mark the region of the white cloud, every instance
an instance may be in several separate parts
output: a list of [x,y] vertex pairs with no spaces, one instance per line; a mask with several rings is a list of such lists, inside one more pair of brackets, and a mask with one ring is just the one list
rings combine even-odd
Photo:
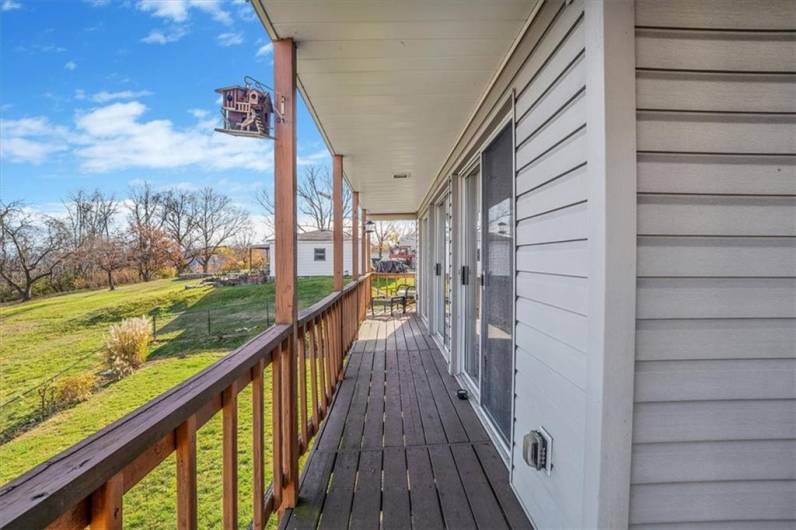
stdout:
[[217,40],[218,44],[224,47],[227,47],[235,45],[239,45],[243,43],[243,34],[239,32],[226,32],[218,35]]
[[256,57],[262,57],[267,56],[271,54],[273,50],[273,44],[271,43],[267,43],[259,48],[256,53]]
[[152,30],[148,35],[141,39],[141,42],[149,44],[159,44],[163,45],[169,43],[178,41],[187,34],[187,30],[182,27],[175,27],[168,30]]
[[303,156],[297,156],[297,165],[301,166],[306,165],[310,165],[315,164],[319,162],[330,162],[330,155],[328,149],[323,149],[313,153]]
[[53,154],[67,150],[71,136],[70,132],[64,127],[53,124],[46,117],[36,117],[16,120],[0,120],[0,158],[14,162],[40,164]]
[[99,173],[127,169],[150,169],[193,168],[209,170],[243,170],[266,171],[273,168],[273,145],[269,141],[236,137],[214,132],[219,120],[203,109],[188,110],[197,120],[192,126],[178,127],[172,121],[164,119],[146,119],[147,107],[139,101],[114,102],[77,115],[74,128],[54,124],[45,117],[36,117],[13,120],[0,120],[0,157],[11,162],[37,164],[43,163],[55,154],[68,152],[76,157],[83,170]]
[[0,9],[4,12],[5,12],[22,8],[20,3],[13,0],[4,0]]
[[137,91],[126,90],[122,91],[112,92],[101,91],[91,96],[92,100],[98,103],[105,103],[117,100],[125,100],[136,99],[142,97],[149,96],[153,94],[151,91],[145,90]]
[[75,151],[84,169],[97,172],[136,168],[158,169],[184,167],[198,167],[217,170],[244,169],[263,171],[272,168],[272,143],[260,140],[239,138],[213,132],[217,120],[200,120],[191,128],[177,128],[170,120],[155,120],[145,121],[143,117],[147,109],[138,101],[118,103],[96,109],[77,118],[77,128],[80,134],[79,145]]
[[203,11],[211,15],[212,18],[223,24],[228,25],[232,23],[232,19],[229,13],[223,9],[221,0],[139,0],[137,5],[138,9],[147,12],[151,12],[154,16],[167,19],[179,23],[185,22],[189,16],[189,11],[193,8]]
[[66,70],[73,71],[77,68],[77,64],[75,61],[71,61],[71,60],[66,63],[65,63],[64,67]]

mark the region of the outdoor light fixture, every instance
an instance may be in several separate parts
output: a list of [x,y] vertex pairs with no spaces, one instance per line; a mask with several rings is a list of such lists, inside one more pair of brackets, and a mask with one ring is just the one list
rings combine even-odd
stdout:
[[233,135],[260,138],[273,138],[271,133],[273,129],[272,121],[275,111],[270,88],[247,75],[244,79],[244,86],[230,86],[217,89],[216,92],[221,94],[221,113],[223,120],[223,127],[214,129],[215,131]]
[[375,223],[370,220],[366,222],[365,227],[365,232],[366,234],[370,234],[375,232]]

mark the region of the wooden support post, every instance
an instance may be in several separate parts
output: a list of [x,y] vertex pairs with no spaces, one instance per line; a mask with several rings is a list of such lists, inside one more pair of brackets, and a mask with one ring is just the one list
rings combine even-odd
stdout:
[[119,473],[110,479],[96,491],[91,495],[91,530],[121,530],[123,527],[123,494],[124,490],[123,477],[122,473]]
[[358,279],[360,274],[359,251],[359,235],[360,231],[359,224],[359,192],[355,191],[352,194],[352,221],[351,225],[352,229],[352,277],[355,282]]
[[196,416],[192,415],[176,429],[176,457],[177,479],[177,529],[182,530],[197,530],[197,489],[196,466],[196,431],[197,427]]
[[234,382],[222,393],[222,448],[223,464],[222,469],[223,497],[222,501],[223,511],[223,529],[228,530],[237,530],[238,526],[238,474],[237,443],[237,386]]
[[275,237],[276,255],[280,258],[276,264],[276,323],[293,325],[293,332],[279,353],[282,357],[281,376],[281,411],[275,410],[275,414],[281,414],[283,454],[285,476],[279,511],[295,506],[298,495],[298,451],[296,389],[296,360],[295,356],[297,303],[296,282],[297,267],[296,258],[296,227],[297,221],[296,198],[296,49],[293,39],[280,39],[274,42],[274,54],[276,107],[282,113],[275,126]]
[[334,290],[340,291],[343,287],[343,206],[342,202],[343,188],[343,156],[335,153],[333,161],[333,191],[332,195],[333,209],[333,250]]
[[362,228],[363,232],[362,247],[362,258],[363,266],[362,270],[364,275],[370,271],[369,247],[369,243],[370,235],[364,231],[367,229],[367,210],[363,208],[362,211]]
[[264,360],[260,359],[253,369],[252,382],[253,446],[253,530],[263,530],[267,522],[265,515],[264,438],[264,373],[265,365]]

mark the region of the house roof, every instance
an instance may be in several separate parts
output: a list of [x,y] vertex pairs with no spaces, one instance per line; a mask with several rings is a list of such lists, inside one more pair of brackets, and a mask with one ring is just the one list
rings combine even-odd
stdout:
[[[331,0],[307,2],[290,0],[251,0],[271,39],[293,37],[297,43],[297,84],[331,152],[344,155],[344,174],[369,214],[415,214],[480,103],[537,3],[529,0],[491,0],[487,2],[460,2],[449,0],[429,0],[408,2]],[[408,173],[410,177],[398,180],[392,175]]]

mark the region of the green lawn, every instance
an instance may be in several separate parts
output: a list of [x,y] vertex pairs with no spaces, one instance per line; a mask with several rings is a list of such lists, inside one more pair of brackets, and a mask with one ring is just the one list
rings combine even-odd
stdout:
[[[0,388],[4,399],[15,394],[14,389],[26,388],[48,378],[76,360],[89,355],[72,369],[76,372],[99,369],[101,356],[91,354],[101,346],[106,328],[120,318],[145,314],[155,308],[167,309],[159,319],[160,341],[153,346],[146,364],[135,373],[95,394],[85,402],[59,413],[0,447],[0,485],[77,442],[211,364],[265,327],[264,302],[273,300],[273,285],[185,289],[186,282],[162,280],[155,282],[122,287],[115,292],[96,291],[59,296],[1,308],[3,340],[0,350]],[[172,456],[125,496],[125,526],[131,528],[169,528],[174,526],[174,460]],[[198,438],[199,506],[200,528],[220,528],[221,508],[221,426],[218,414],[200,430]],[[245,527],[251,516],[251,388],[241,392],[239,399],[239,441],[241,527]],[[303,308],[331,292],[332,278],[299,279],[299,305]],[[213,321],[211,336],[207,335],[205,324],[193,330],[195,313],[204,314],[210,310]],[[266,377],[266,415],[270,416],[270,377]],[[34,411],[35,400],[17,402]],[[6,425],[15,416],[3,415]],[[271,424],[268,416],[265,425]]]
[[[114,291],[90,291],[45,298],[25,303],[0,306],[0,434],[9,432],[19,425],[35,420],[38,411],[39,397],[35,389],[55,376],[57,381],[68,375],[101,370],[104,338],[110,325],[124,318],[147,315],[154,309],[160,310],[157,319],[158,339],[150,354],[150,358],[160,358],[210,350],[227,352],[266,327],[266,309],[268,305],[273,309],[274,284],[218,288],[202,287],[186,289],[186,285],[199,286],[197,281],[160,280],[146,283],[123,286]],[[306,278],[299,281],[299,303],[302,308],[320,299],[332,289],[332,278]],[[208,318],[211,324],[208,336]]]

